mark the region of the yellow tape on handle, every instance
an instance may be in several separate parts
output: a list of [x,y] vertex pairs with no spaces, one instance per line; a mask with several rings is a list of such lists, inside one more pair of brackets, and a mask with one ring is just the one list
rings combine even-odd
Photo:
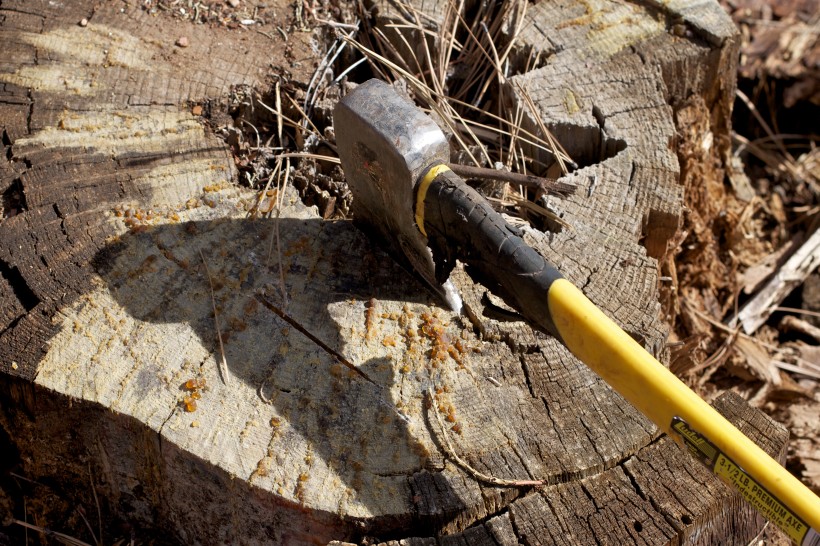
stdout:
[[446,164],[439,164],[429,169],[418,186],[416,197],[415,210],[415,220],[418,227],[422,234],[427,238],[427,234],[424,227],[424,205],[428,188],[433,181],[442,173],[451,170]]

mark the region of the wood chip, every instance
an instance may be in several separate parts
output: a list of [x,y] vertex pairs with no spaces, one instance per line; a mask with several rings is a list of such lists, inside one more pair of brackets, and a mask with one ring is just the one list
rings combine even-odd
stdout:
[[795,331],[813,337],[815,340],[820,341],[820,329],[799,318],[790,315],[783,318],[780,323],[780,328],[785,331]]
[[762,288],[764,284],[795,250],[803,240],[803,234],[798,234],[785,244],[773,252],[767,255],[761,260],[744,271],[738,278],[738,282],[742,289],[744,294],[753,294],[757,292]]
[[766,285],[758,292],[756,296],[746,303],[737,316],[730,321],[730,326],[735,326],[739,322],[747,334],[752,334],[765,322],[777,306],[791,291],[802,283],[820,263],[820,230],[817,230],[805,241]]
[[752,338],[740,336],[735,341],[735,347],[744,358],[744,363],[748,371],[754,376],[759,379],[776,386],[780,385],[781,381],[780,375],[769,353],[759,344]]

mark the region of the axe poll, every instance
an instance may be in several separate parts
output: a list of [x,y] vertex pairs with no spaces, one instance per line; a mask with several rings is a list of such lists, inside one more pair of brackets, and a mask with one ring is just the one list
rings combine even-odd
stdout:
[[820,499],[688,387],[607,316],[532,247],[475,191],[449,169],[449,143],[435,122],[383,81],[371,80],[355,88],[334,109],[334,123],[339,156],[354,198],[353,212],[397,261],[414,271],[457,312],[461,302],[447,278],[458,260],[466,264],[470,271],[533,326],[552,335],[656,425],[694,455],[801,546],[820,546]]

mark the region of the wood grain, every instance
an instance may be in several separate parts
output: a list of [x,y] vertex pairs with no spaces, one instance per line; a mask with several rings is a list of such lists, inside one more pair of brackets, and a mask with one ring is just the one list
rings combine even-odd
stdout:
[[[0,162],[3,203],[0,235],[0,422],[19,450],[26,477],[57,478],[87,497],[89,467],[109,510],[135,523],[168,529],[179,543],[309,543],[404,540],[409,544],[507,544],[528,543],[715,544],[749,541],[761,526],[751,512],[553,340],[520,324],[483,317],[482,288],[457,269],[455,277],[470,310],[469,318],[447,312],[348,221],[325,222],[287,189],[278,220],[248,217],[256,194],[239,186],[231,150],[191,111],[197,104],[225,114],[231,86],[266,87],[271,64],[302,84],[309,80],[310,34],[292,33],[287,45],[257,33],[190,25],[127,5],[80,2],[58,9],[53,2],[4,2],[0,8],[0,37],[10,53],[0,60],[0,108],[5,156]],[[675,240],[682,211],[675,108],[696,96],[712,119],[716,148],[724,144],[735,38],[710,2],[699,12],[651,3],[601,3],[589,19],[582,3],[533,5],[521,49],[545,48],[540,67],[509,82],[511,90],[527,88],[538,110],[528,115],[541,118],[583,167],[571,176],[577,194],[555,204],[572,228],[553,235],[530,231],[526,237],[648,348],[664,359],[666,329],[660,315],[658,266]],[[737,421],[756,426],[753,436],[775,454],[783,446],[784,432],[734,398],[725,407]],[[444,435],[469,467],[500,479],[544,480],[544,487],[501,487],[483,481],[443,450]],[[220,379],[212,291],[220,323],[230,381]],[[191,378],[206,381],[192,413],[183,404]],[[190,47],[173,45],[185,35]]]

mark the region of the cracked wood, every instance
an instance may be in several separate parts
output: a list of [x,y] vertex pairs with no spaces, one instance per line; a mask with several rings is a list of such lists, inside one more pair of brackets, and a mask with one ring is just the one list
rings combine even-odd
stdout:
[[[192,114],[191,105],[211,102],[219,110],[232,85],[265,86],[271,63],[304,84],[311,74],[293,60],[311,58],[309,33],[290,34],[291,58],[279,54],[285,44],[261,35],[156,18],[128,4],[5,2],[0,5],[0,34],[8,52],[0,62],[0,121],[2,128],[0,251],[0,383],[4,410],[0,422],[12,437],[32,478],[54,477],[87,490],[87,466],[75,453],[87,454],[107,500],[127,517],[171,530],[181,542],[293,543],[428,535],[415,543],[724,543],[733,531],[738,541],[753,537],[761,522],[595,377],[554,341],[521,325],[483,318],[482,288],[456,272],[473,320],[451,315],[348,222],[324,222],[288,191],[279,220],[247,218],[256,195],[238,187],[230,150]],[[529,239],[645,345],[664,358],[665,327],[659,315],[657,266],[674,240],[681,212],[673,110],[691,96],[701,97],[725,138],[726,101],[731,94],[735,37],[709,2],[695,13],[673,4],[600,2],[590,19],[582,2],[535,4],[517,57],[529,48],[545,48],[540,68],[512,79],[511,90],[528,89],[537,110],[528,117],[540,116],[583,167],[572,176],[580,191],[559,204],[571,228],[550,236],[531,232]],[[423,392],[429,392],[459,456],[483,475],[548,481],[544,488],[505,488],[477,482],[440,448],[425,416]],[[784,434],[736,399],[724,407],[743,423],[757,423],[755,438],[777,453]],[[199,253],[208,261],[232,381],[226,386],[218,378],[210,288]],[[194,413],[181,404],[190,379],[205,380]],[[260,299],[284,310],[300,329],[259,303]],[[331,348],[366,377],[352,371],[320,345]],[[187,35],[189,48],[173,46],[178,36]],[[276,221],[281,244],[271,244]]]

